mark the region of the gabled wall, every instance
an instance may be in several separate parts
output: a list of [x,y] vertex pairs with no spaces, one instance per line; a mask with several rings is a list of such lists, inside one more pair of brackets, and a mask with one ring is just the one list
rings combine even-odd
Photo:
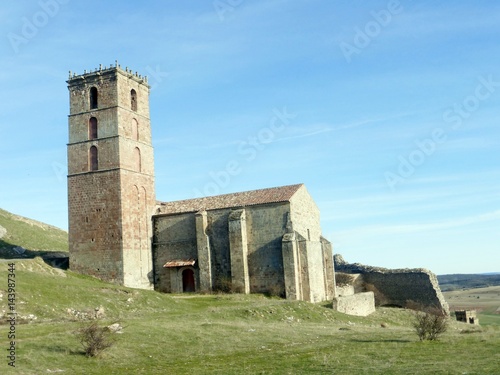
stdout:
[[311,241],[320,242],[321,234],[320,217],[320,213],[319,209],[308,192],[305,186],[303,184],[292,197],[290,200],[290,210],[291,214],[290,219],[293,224],[293,229],[307,240]]

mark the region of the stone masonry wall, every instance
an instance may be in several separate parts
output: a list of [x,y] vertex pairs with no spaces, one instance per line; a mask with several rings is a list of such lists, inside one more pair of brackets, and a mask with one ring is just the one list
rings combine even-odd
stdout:
[[364,285],[366,290],[373,291],[375,295],[375,301],[377,305],[394,305],[404,307],[413,305],[410,302],[416,303],[425,307],[435,307],[449,314],[449,308],[441,292],[436,276],[431,272],[425,269],[389,269],[367,266],[359,264],[349,264],[344,261],[341,256],[335,255],[335,268],[337,272],[342,272],[356,274],[362,274]]
[[334,310],[350,315],[363,316],[367,316],[374,312],[375,312],[374,296],[374,292],[365,292],[361,293],[341,296],[334,298],[332,306]]
[[228,224],[231,211],[229,208],[225,210],[219,210],[207,211],[207,227],[206,232],[209,238],[211,254],[213,286],[216,288],[220,288],[230,282],[231,276],[230,243],[228,233]]
[[333,261],[333,250],[332,245],[329,241],[322,237],[321,238],[321,243],[323,254],[323,264],[325,276],[324,277],[326,297],[326,300],[331,300],[335,295],[335,290],[336,286],[335,281],[335,273]]
[[154,177],[151,175],[133,172],[125,169],[120,169],[121,173],[122,211],[123,215],[121,220],[122,224],[123,241],[122,250],[123,254],[124,280],[124,285],[131,287],[150,289],[153,285],[151,244],[152,238],[152,226],[151,217],[156,205],[154,186]]
[[[284,290],[283,262],[281,241],[286,229],[289,207],[288,203],[278,203],[270,205],[245,207],[249,287],[251,293],[262,293],[271,290]],[[154,227],[155,239],[154,250],[155,278],[158,290],[169,291],[167,277],[163,277],[167,271],[160,268],[169,260],[189,257],[197,258],[197,246],[195,212],[176,215],[160,215],[154,216]],[[226,282],[231,279],[231,268],[229,226],[229,215],[233,212],[232,208],[207,211],[207,224],[206,233],[209,238],[211,267],[214,287],[221,282]]]
[[[168,261],[193,258],[197,259],[196,226],[194,213],[183,214],[159,217],[155,217],[153,229],[154,234],[153,253],[153,257],[155,285],[155,290],[163,292],[172,292],[171,277],[171,272],[178,272],[175,268],[171,269],[162,267]],[[194,279],[198,280],[197,274]]]
[[394,305],[404,307],[411,306],[410,301],[428,307],[436,307],[448,313],[449,309],[447,304],[443,297],[438,284],[436,276],[428,270],[420,269],[414,269],[412,270],[397,270],[370,272],[363,273],[363,279],[367,289],[373,288],[377,304],[384,305]]
[[259,206],[254,206],[246,208],[248,248],[248,263],[250,282],[250,291],[256,293],[262,293],[269,292],[271,288],[274,293],[284,293],[285,288],[284,281],[282,246],[282,239],[287,230],[286,227],[291,205],[287,203],[276,203],[272,204]]
[[[122,237],[120,214],[121,210],[119,189],[104,189],[105,186],[120,185],[119,170],[111,172],[86,174],[68,178],[69,200],[68,198],[69,215],[70,268],[74,271],[95,276],[107,281],[123,283],[123,267],[120,238]],[[100,187],[98,195],[99,199],[95,199],[96,187]]]
[[334,272],[332,260],[332,253],[331,244],[321,236],[320,215],[319,209],[305,187],[303,185],[293,196],[290,201],[291,213],[290,218],[293,229],[298,234],[297,238],[299,242],[298,248],[300,251],[301,276],[302,280],[302,294],[304,299],[309,301],[316,302],[332,298],[334,294]]
[[299,234],[307,240],[320,242],[321,235],[320,218],[320,212],[317,206],[309,194],[305,186],[302,186],[293,196],[290,201],[290,206],[291,214],[290,219],[293,225],[293,230],[297,231]]
[[325,285],[325,276],[323,260],[323,254],[320,242],[314,241],[306,241],[307,251],[307,261],[308,267],[307,269],[310,286],[309,292],[310,294],[307,300],[313,302],[318,302],[326,300]]

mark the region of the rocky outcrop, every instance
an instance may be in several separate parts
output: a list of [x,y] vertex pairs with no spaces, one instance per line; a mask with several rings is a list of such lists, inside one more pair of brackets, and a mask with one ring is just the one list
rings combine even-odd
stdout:
[[358,263],[350,264],[345,261],[338,253],[334,258],[335,268],[336,272],[340,272],[354,274],[361,274],[363,279],[364,287],[367,291],[373,291],[375,295],[375,301],[378,306],[389,305],[405,307],[437,308],[448,314],[449,308],[441,292],[436,275],[428,270],[422,268],[412,269],[389,269],[363,265]]

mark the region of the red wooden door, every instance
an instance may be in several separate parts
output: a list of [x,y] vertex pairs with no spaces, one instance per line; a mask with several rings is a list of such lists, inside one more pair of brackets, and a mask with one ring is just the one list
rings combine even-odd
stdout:
[[186,269],[182,272],[183,292],[194,292],[195,290],[195,286],[194,271],[191,269]]

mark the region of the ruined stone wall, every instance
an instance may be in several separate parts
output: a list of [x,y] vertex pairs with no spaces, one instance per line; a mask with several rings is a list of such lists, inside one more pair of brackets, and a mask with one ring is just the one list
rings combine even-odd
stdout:
[[415,303],[427,307],[436,307],[449,314],[449,308],[441,292],[436,276],[431,272],[425,269],[389,269],[367,266],[359,264],[348,264],[340,257],[336,255],[335,260],[335,268],[337,272],[341,272],[357,274],[362,274],[363,281],[365,289],[369,291],[373,291],[375,296],[375,301],[377,305],[392,305],[404,307],[411,306]]
[[334,310],[341,312],[345,314],[359,316],[367,316],[376,311],[375,310],[374,296],[373,292],[362,292],[364,293],[351,294],[339,296],[333,299],[333,303],[332,306]]
[[441,292],[435,275],[429,271],[424,269],[411,269],[406,270],[394,270],[371,272],[363,273],[363,279],[367,289],[373,288],[375,294],[376,302],[381,305],[394,305],[404,307],[411,306],[413,302],[426,307],[435,307],[444,310],[447,314],[449,310],[448,306]]

